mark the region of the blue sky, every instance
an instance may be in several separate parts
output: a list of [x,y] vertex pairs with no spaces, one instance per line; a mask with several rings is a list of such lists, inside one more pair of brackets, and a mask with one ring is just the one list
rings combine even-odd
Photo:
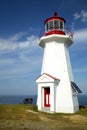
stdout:
[[36,76],[37,78],[39,74],[40,75],[42,59],[43,54],[43,50],[42,48],[38,46],[39,38],[39,34],[42,29],[44,29],[44,21],[49,17],[53,16],[54,12],[57,11],[59,15],[60,16],[66,19],[66,26],[74,32],[74,43],[69,49],[72,66],[75,81],[83,92],[87,94],[87,1],[85,0],[78,0],[74,1],[66,0],[68,1],[62,0],[61,1],[55,0],[45,0],[43,1],[39,0],[33,1],[35,0],[0,0],[0,95],[12,95],[33,94],[37,94],[37,86],[35,82]]

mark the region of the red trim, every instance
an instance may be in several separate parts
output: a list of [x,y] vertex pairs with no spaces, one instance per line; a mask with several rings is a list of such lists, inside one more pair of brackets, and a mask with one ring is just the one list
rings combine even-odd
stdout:
[[50,77],[54,79],[55,80],[59,80],[57,78],[50,75],[51,74],[43,73],[44,74],[45,74]]
[[55,20],[60,20],[65,22],[66,23],[65,19],[61,17],[53,17],[46,19],[44,22],[45,25],[48,21]]
[[36,80],[40,78],[41,76],[45,74],[46,75],[50,77],[55,80],[60,80],[58,78],[54,77],[49,74],[45,73],[43,73],[43,74],[36,78]]
[[58,34],[65,35],[65,32],[64,32],[60,30],[51,30],[53,31],[49,31],[46,33],[46,37],[47,35]]

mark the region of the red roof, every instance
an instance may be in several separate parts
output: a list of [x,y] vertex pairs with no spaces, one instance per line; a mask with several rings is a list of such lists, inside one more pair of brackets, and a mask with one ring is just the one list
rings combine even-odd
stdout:
[[57,12],[55,12],[53,17],[51,17],[45,20],[44,24],[51,20],[61,20],[65,22],[66,22],[64,18],[58,16]]
[[44,73],[37,78],[36,79],[36,80],[41,77],[41,76],[45,74],[46,75],[50,77],[55,80],[59,80],[59,79],[55,77],[50,75],[51,74]]

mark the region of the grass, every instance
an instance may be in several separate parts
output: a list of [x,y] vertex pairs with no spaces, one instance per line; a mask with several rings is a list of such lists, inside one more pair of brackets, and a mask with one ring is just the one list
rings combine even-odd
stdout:
[[77,113],[73,114],[61,114],[55,113],[57,114],[51,114],[37,111],[37,107],[34,105],[27,105],[21,104],[19,105],[0,105],[0,130],[87,130],[87,108],[83,108],[78,111]]

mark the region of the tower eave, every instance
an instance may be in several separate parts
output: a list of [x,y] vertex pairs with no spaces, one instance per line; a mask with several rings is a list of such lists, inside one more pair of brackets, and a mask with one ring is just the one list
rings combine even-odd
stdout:
[[53,35],[44,36],[40,38],[39,45],[44,48],[45,47],[45,43],[46,43],[50,42],[55,41],[63,43],[66,43],[68,47],[69,46],[73,43],[72,37],[71,39],[68,35],[64,35],[52,34]]

